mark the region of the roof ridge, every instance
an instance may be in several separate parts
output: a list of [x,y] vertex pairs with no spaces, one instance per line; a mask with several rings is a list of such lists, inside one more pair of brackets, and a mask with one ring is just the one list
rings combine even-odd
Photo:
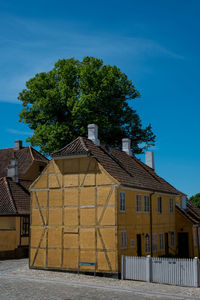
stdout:
[[130,173],[129,172],[121,163],[116,157],[113,157],[115,156],[111,154],[113,153],[109,153],[105,148],[104,150],[103,146],[99,145],[101,146],[96,146],[99,147],[102,151],[103,149],[104,154],[105,153],[113,159],[120,167],[121,168],[130,176],[133,178],[134,176]]
[[30,146],[28,147],[33,161],[34,161],[34,157],[32,151],[32,147]]
[[[30,146],[32,154],[33,154],[34,151],[38,153],[36,154],[38,154],[48,161],[50,160],[47,158],[41,153],[37,150],[31,146]],[[38,160],[34,158],[34,154],[33,156],[34,160],[36,161]]]
[[88,152],[89,150],[85,144],[84,139],[84,138],[80,136],[81,137],[77,137],[80,139],[81,144],[86,151]]
[[80,139],[80,136],[78,137],[74,140],[68,144],[66,145],[62,148],[52,153],[51,154],[52,157],[55,153],[58,153],[65,149],[65,148],[69,146],[79,139]]

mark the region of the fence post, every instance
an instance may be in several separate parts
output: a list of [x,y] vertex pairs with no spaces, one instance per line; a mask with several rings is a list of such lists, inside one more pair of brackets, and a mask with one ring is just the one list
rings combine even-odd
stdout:
[[124,278],[124,255],[121,255],[121,280],[125,279]]
[[199,266],[199,262],[197,257],[196,256],[193,260],[193,264],[194,276],[194,286],[197,287],[198,287],[199,280],[198,276],[199,278],[199,269],[198,271]]
[[151,257],[149,254],[146,258],[146,280],[147,282],[151,282],[152,278],[151,277],[152,261]]

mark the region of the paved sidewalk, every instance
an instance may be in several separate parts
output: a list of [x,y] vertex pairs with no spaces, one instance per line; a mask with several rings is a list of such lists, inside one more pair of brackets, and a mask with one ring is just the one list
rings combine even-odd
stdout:
[[134,300],[155,299],[200,299],[200,288],[195,288],[174,286],[134,281],[124,280],[124,281],[115,279],[95,276],[81,275],[70,273],[57,272],[37,270],[30,270],[28,267],[28,260],[24,259],[22,260],[18,260],[0,261],[0,299],[4,300],[17,299],[15,300],[28,299],[41,300],[46,299],[55,300],[59,299],[66,300],[89,299],[130,299]]

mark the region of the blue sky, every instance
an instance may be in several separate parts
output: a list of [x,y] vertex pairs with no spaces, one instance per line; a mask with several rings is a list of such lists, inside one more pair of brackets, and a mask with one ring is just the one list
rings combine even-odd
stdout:
[[46,1],[20,1],[0,0],[0,117],[1,131],[0,148],[12,147],[14,139],[22,139],[24,142],[31,132],[27,126],[18,122],[18,115],[22,107],[17,98],[18,94],[25,86],[25,82],[39,72],[50,70],[58,59],[74,57],[81,60],[86,55],[102,58],[104,63],[118,66],[132,80],[142,97],[134,102],[133,106],[139,114],[145,126],[151,122],[153,130],[157,136],[156,145],[153,149],[155,153],[156,172],[163,177],[177,188],[190,195],[200,192],[200,120],[199,116],[200,108],[200,91],[199,86],[200,54],[200,0],[152,0],[96,1],[78,0],[73,2],[68,0]]

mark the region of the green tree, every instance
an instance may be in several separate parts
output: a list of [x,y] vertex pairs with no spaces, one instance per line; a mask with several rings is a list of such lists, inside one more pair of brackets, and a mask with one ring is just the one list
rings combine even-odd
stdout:
[[190,197],[189,201],[190,201],[194,204],[200,208],[200,193],[197,193],[197,194]]
[[135,88],[132,81],[128,80],[127,75],[123,73],[116,66],[104,65],[102,60],[92,57],[85,57],[82,61],[76,60],[74,58],[58,60],[51,71],[37,74],[26,83],[26,88],[19,95],[18,99],[22,102],[23,108],[20,114],[20,121],[27,124],[34,132],[32,136],[27,139],[33,146],[39,146],[41,151],[45,154],[49,154],[63,147],[79,136],[87,136],[87,124],[94,123],[99,126],[99,135],[101,142],[116,147],[120,147],[122,138],[129,137],[132,141],[132,149],[134,153],[141,153],[150,146],[154,145],[155,137],[149,124],[146,128],[142,128],[141,120],[135,110],[130,107],[128,102],[140,96],[139,92]]

